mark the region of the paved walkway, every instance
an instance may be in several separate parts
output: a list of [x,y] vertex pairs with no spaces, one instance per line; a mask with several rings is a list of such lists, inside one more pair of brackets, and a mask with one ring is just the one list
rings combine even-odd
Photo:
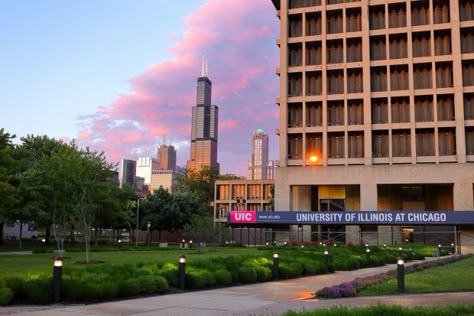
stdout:
[[353,271],[343,271],[332,274],[307,277],[296,279],[254,284],[203,291],[198,291],[103,303],[87,305],[24,306],[0,307],[0,315],[54,316],[59,315],[71,316],[98,315],[138,315],[142,316],[153,315],[191,315],[195,316],[204,315],[277,315],[289,310],[308,310],[333,306],[364,306],[377,304],[422,305],[474,304],[474,292],[470,292],[412,295],[402,295],[375,297],[362,297],[326,300],[311,299],[311,293],[323,287],[333,285],[359,277],[369,276],[395,269],[397,265],[393,264],[380,267],[370,268]]

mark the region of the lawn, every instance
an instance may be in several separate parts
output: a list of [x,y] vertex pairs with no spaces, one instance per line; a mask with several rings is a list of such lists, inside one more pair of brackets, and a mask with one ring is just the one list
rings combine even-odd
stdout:
[[[122,251],[90,252],[90,259],[104,261],[104,264],[120,264],[127,263],[134,264],[141,263],[148,264],[150,263],[177,262],[179,256],[185,255],[190,264],[193,260],[219,256],[257,255],[265,252],[252,248],[224,248],[226,247],[214,248],[210,247],[204,249],[200,252],[194,249],[183,249],[143,251]],[[51,253],[43,254],[21,255],[0,255],[0,276],[15,273],[38,272],[50,272],[52,269],[52,260],[54,255]],[[68,258],[63,262],[66,270],[68,266],[81,267],[87,267],[87,265],[79,265],[74,263],[85,259],[85,252],[66,252],[65,256]]]
[[[406,293],[412,294],[417,293],[452,292],[453,291],[474,291],[474,256],[466,259],[458,261],[454,263],[436,267],[412,273],[406,274],[405,279],[405,283]],[[397,294],[397,282],[395,278],[386,282],[371,286],[359,292],[359,296],[367,296],[386,295]]]

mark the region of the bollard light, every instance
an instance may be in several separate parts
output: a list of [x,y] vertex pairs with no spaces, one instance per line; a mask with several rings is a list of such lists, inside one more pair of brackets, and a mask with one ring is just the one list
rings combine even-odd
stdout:
[[185,246],[185,239],[182,239],[181,244],[181,248],[184,248]]
[[122,241],[120,238],[118,241],[119,244],[123,242]]
[[441,249],[442,245],[440,244],[438,244],[438,257],[442,256],[441,255]]
[[62,271],[63,261],[61,257],[55,257],[55,258],[53,262],[53,296],[54,302],[57,303],[61,302],[61,298],[62,276]]
[[47,242],[46,241],[46,239],[44,238],[40,241],[43,243]]
[[405,291],[405,283],[404,276],[405,272],[404,267],[405,262],[404,261],[401,257],[397,262],[397,276],[398,292],[400,293],[404,293]]
[[403,258],[403,248],[401,247],[398,248],[399,252],[399,257],[402,258]]
[[287,244],[287,241],[284,241],[284,246],[288,245]]
[[267,242],[264,244],[267,246],[269,246],[269,243]]
[[324,250],[324,267],[326,275],[328,272],[329,274],[329,254],[328,250]]
[[272,275],[274,280],[278,280],[279,276],[279,254],[277,253],[273,253],[273,275]]
[[366,248],[370,246],[366,243],[365,246]]
[[193,241],[191,240],[189,240],[189,248],[192,248],[193,244]]
[[301,245],[301,248],[304,248],[304,245]]
[[185,286],[185,272],[186,258],[183,254],[182,256],[180,256],[178,261],[179,265],[178,266],[178,270],[179,286],[181,290],[184,290]]
[[366,248],[366,252],[365,250],[366,254],[366,258],[369,259],[370,259],[370,250],[371,252],[370,248]]
[[387,249],[387,245],[385,244],[383,244],[383,248],[386,249]]

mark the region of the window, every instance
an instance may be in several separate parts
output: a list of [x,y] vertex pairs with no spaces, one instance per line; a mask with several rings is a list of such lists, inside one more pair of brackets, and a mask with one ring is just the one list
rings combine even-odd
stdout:
[[391,76],[390,74],[391,82],[391,90],[407,90],[409,82],[408,77],[408,66],[404,65],[402,66],[391,66]]
[[373,60],[382,60],[386,59],[386,41],[385,36],[378,36],[376,37],[371,37],[370,40],[370,59]]
[[454,96],[452,95],[438,95],[437,98],[437,111],[438,121],[450,121],[454,120],[455,116],[454,111]]
[[354,39],[347,39],[347,43],[346,47],[347,51],[347,62],[358,62],[362,61],[362,41],[359,37]]
[[406,6],[405,2],[400,4],[390,4],[389,7],[389,24],[390,28],[406,27]]
[[363,123],[363,100],[359,99],[357,100],[349,100],[348,103],[348,124],[351,125],[362,125]]
[[306,135],[306,152],[310,154],[317,154],[321,155],[322,151],[322,134],[318,133],[309,133],[307,134]]
[[437,88],[444,88],[453,87],[453,83],[452,66],[451,62],[447,62],[445,63],[436,63],[436,84]]
[[328,78],[328,85],[327,83],[328,94],[340,94],[344,93],[344,78],[343,71],[341,70],[337,70],[333,71],[329,71],[327,72]]
[[297,14],[299,15],[290,15],[288,19],[289,19],[288,22],[289,28],[288,33],[289,37],[298,37],[302,36],[302,18],[301,14]]
[[474,1],[472,0],[460,0],[459,2],[460,20],[463,21],[474,20]]
[[388,132],[386,131],[377,131],[372,133],[372,149],[373,157],[378,158],[384,157],[388,157],[389,155],[389,147]]
[[328,41],[327,44],[327,56],[328,60],[327,61],[329,64],[334,63],[342,63],[344,62],[343,57],[343,44],[342,40],[335,40],[333,41]]
[[308,13],[306,16],[306,35],[308,36],[321,35],[322,25],[321,13],[317,12],[319,13]]
[[413,43],[412,42],[413,52],[413,57],[420,57],[429,56],[431,55],[430,46],[431,46],[430,41],[430,33],[428,32],[419,32],[417,33],[413,33],[412,39]]
[[464,115],[466,120],[469,120],[474,119],[474,94],[464,94]]
[[411,7],[412,25],[415,26],[422,25],[426,25],[430,23],[430,18],[429,1],[415,1],[411,2]]
[[321,0],[289,0],[289,7],[290,9],[306,7],[317,6],[321,5]]
[[300,73],[298,74],[289,74],[288,77],[288,95],[289,97],[296,96],[301,96],[302,94],[302,74]]
[[328,124],[329,126],[344,125],[344,101],[328,101],[327,112]]
[[358,93],[363,92],[363,79],[362,70],[363,69],[360,68],[356,69],[348,69],[347,72],[347,93]]
[[438,131],[438,135],[439,153],[440,156],[451,155],[455,155],[456,153],[455,131],[455,129],[453,128],[448,128],[444,129],[440,128]]
[[386,67],[372,67],[371,70],[371,89],[373,92],[378,91],[386,91],[387,89],[387,72]]
[[288,158],[291,159],[302,159],[302,135],[300,134],[288,134]]
[[345,157],[344,148],[344,133],[328,133],[328,138],[329,148],[328,157],[331,158],[343,158]]
[[445,23],[449,23],[450,21],[450,16],[449,1],[433,1],[433,13],[434,23],[436,24]]
[[308,96],[317,95],[321,95],[322,93],[322,77],[321,72],[307,72],[306,75],[306,95]]
[[433,121],[433,100],[432,96],[416,96],[415,99],[415,118],[416,122],[428,122]]
[[302,127],[302,104],[300,103],[288,103],[288,127],[291,128],[298,127]]
[[329,34],[342,33],[343,31],[343,19],[342,10],[337,10],[333,11],[327,11],[327,33]]
[[431,88],[432,86],[431,64],[418,64],[414,65],[414,88],[417,89],[424,89]]
[[[446,31],[442,30],[444,31],[435,31],[434,36],[435,34],[435,54],[438,56],[451,54],[451,34],[450,30]],[[474,38],[472,38],[472,41],[474,41]]]
[[322,61],[322,49],[321,42],[310,42],[306,43],[306,64],[309,65],[320,65]]
[[373,124],[382,123],[388,123],[388,102],[386,98],[381,98],[377,99],[372,99],[371,101],[372,115],[372,122]]
[[297,43],[299,44],[289,44],[288,47],[288,66],[301,66],[302,64],[302,47],[301,43]]
[[470,127],[466,128],[466,134],[465,132],[466,138],[466,153],[469,155],[474,155],[474,128]]
[[346,31],[349,32],[354,32],[361,31],[361,11],[358,7],[358,9],[347,9],[346,14]]
[[390,58],[392,59],[407,58],[407,38],[406,34],[397,34],[395,35],[390,35]]
[[391,101],[391,106],[392,112],[391,110],[392,118],[392,123],[400,123],[409,122],[410,120],[410,115],[409,98],[407,97],[394,97]]
[[310,102],[306,103],[306,114],[307,126],[309,127],[322,126],[322,103],[320,102]]
[[363,158],[364,156],[364,139],[363,132],[350,132],[348,136],[348,144],[349,158]]
[[463,61],[463,65],[462,63],[463,69],[463,85],[466,86],[473,86],[474,84],[474,61]]
[[392,133],[392,156],[395,157],[407,157],[411,156],[411,140],[410,131],[408,130],[394,130]]
[[434,130],[430,129],[422,129],[416,131],[416,152],[417,156],[434,156],[435,154],[434,137]]
[[383,5],[379,5],[381,6],[373,6],[369,7],[369,24],[370,30],[382,29],[385,28],[385,9]]

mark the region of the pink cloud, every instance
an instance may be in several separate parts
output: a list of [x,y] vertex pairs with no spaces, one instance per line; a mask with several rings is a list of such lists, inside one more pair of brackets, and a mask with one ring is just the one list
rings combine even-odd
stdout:
[[178,145],[178,164],[184,166],[189,156],[189,143],[191,131],[191,110],[196,98],[196,80],[200,73],[202,56],[207,56],[209,67],[209,76],[213,83],[212,102],[219,106],[219,125],[218,158],[221,165],[221,172],[246,175],[247,162],[251,154],[251,135],[257,128],[264,128],[269,133],[271,144],[271,159],[277,159],[277,137],[273,132],[278,125],[278,107],[272,103],[278,95],[278,80],[274,70],[279,64],[278,49],[274,42],[278,35],[278,23],[273,6],[270,1],[239,0],[235,1],[210,0],[185,19],[185,31],[180,41],[175,33],[171,35],[178,40],[170,50],[172,59],[152,65],[146,71],[130,79],[130,93],[119,97],[108,105],[97,109],[96,113],[85,115],[78,118],[78,142],[103,151],[111,161],[117,161],[122,158],[135,158],[139,156],[155,156],[156,148],[165,140]]

